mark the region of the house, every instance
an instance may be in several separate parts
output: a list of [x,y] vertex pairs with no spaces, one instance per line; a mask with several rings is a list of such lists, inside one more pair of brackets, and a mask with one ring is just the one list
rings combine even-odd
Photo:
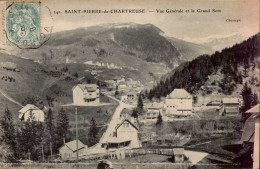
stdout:
[[72,88],[73,94],[73,103],[76,105],[83,105],[94,104],[98,104],[100,101],[99,88],[100,87],[95,84],[78,84]]
[[238,115],[239,113],[239,108],[240,102],[238,98],[222,98],[221,104],[221,108],[219,110],[219,115],[226,116],[224,115],[231,116]]
[[44,120],[44,112],[34,105],[30,104],[28,104],[22,108],[19,112],[20,113],[19,116],[18,116],[21,121],[37,121],[44,122],[45,118]]
[[117,76],[113,77],[112,80],[113,80],[118,84],[121,82],[125,82],[125,78]]
[[134,92],[130,91],[131,92],[122,92],[120,99],[121,97],[121,101],[126,102],[127,101],[131,101],[135,99],[136,98],[136,94]]
[[173,151],[172,161],[175,163],[181,163],[185,161],[184,148],[174,148]]
[[116,90],[117,83],[113,80],[105,80],[105,81],[107,85],[107,90],[109,91]]
[[166,96],[165,105],[166,110],[166,114],[169,116],[178,117],[185,117],[189,116],[192,112],[192,95],[191,95],[184,89],[174,89],[173,92]]
[[260,108],[258,103],[257,105],[250,109],[245,112],[246,114],[250,114],[250,116],[245,122],[245,124],[242,131],[241,141],[243,144],[243,148],[241,152],[240,153],[241,155],[245,154],[249,152],[250,157],[253,153],[253,168],[259,168],[259,145],[260,145],[259,141],[260,125],[259,126],[260,120]]
[[[71,159],[75,159],[77,156],[77,140],[74,140],[69,142],[64,144],[64,145],[59,148],[59,153],[62,159],[62,160]],[[84,145],[79,139],[78,142],[78,152],[79,156],[83,154],[84,154],[84,153],[88,147],[86,146],[88,145]]]
[[211,101],[205,105],[208,107],[213,108],[219,108],[221,104],[221,101],[218,101],[214,100],[216,101]]
[[152,104],[147,108],[147,113],[146,111],[145,118],[146,122],[149,121],[157,121],[157,118],[160,113],[162,116],[162,105],[158,103],[154,103]]
[[106,142],[102,143],[102,147],[106,147],[108,149],[116,149],[125,147],[126,148],[139,148],[141,145],[139,141],[138,134],[138,130],[137,126],[127,119],[124,119],[120,124],[119,123],[115,129],[114,136],[115,137],[110,137]]
[[127,86],[125,82],[121,81],[118,83],[118,90],[123,90],[127,88]]

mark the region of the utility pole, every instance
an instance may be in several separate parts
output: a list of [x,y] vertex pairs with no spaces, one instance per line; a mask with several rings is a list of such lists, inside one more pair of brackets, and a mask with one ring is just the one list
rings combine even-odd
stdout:
[[79,156],[78,151],[78,125],[77,112],[77,108],[75,108],[76,124],[76,143],[77,157],[76,161],[78,164],[78,154]]
[[44,162],[44,152],[43,143],[42,146],[42,159]]

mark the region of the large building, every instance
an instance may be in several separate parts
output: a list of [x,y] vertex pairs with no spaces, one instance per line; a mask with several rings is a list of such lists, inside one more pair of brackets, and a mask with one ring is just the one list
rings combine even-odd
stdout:
[[22,121],[37,121],[44,122],[45,119],[44,112],[34,105],[30,104],[28,104],[25,106],[20,110],[19,111],[20,115],[19,113],[19,119]]
[[75,86],[74,86],[72,90],[73,92],[73,101],[74,105],[83,105],[94,104],[98,104],[100,101],[99,88],[100,87],[95,84],[79,84]]
[[[62,160],[71,159],[75,159],[77,156],[77,148],[76,143],[77,145],[76,141],[77,142],[76,140],[74,140],[64,144],[63,146],[59,148],[59,153],[62,159]],[[87,148],[87,146],[83,144],[79,139],[78,142],[78,151],[79,156],[83,154],[84,154],[84,153]]]
[[189,116],[192,112],[192,95],[191,95],[184,89],[174,89],[173,92],[168,95],[167,96],[165,102],[166,114],[170,116],[179,117],[184,117]]

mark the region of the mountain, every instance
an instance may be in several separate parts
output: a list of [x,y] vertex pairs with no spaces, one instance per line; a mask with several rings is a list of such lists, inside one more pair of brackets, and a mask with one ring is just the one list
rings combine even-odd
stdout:
[[199,44],[189,42],[172,37],[167,37],[167,39],[171,42],[173,46],[175,46],[180,53],[181,55],[181,60],[186,61],[190,61],[199,56],[205,54],[210,54],[214,53],[214,50],[209,47]]
[[259,45],[260,35],[259,33],[254,36],[239,44],[237,44],[229,48],[225,48],[220,52],[216,52],[211,55],[202,55],[189,62],[184,63],[172,71],[167,77],[163,79],[149,92],[147,97],[151,99],[155,97],[157,98],[164,97],[168,94],[175,88],[185,88],[189,92],[200,97],[200,99],[205,101],[205,98],[212,99],[212,98],[216,99],[225,96],[239,96],[243,85],[246,81],[250,84],[254,91],[258,91],[260,84],[258,74],[259,76],[260,60],[259,58],[260,54]]
[[[164,37],[164,32],[157,27],[151,24],[119,23],[116,24],[106,24],[66,31],[52,33],[50,40],[38,49],[32,50],[25,50],[15,49],[12,54],[26,58],[32,59],[37,62],[43,65],[47,65],[54,68],[57,65],[63,64],[64,65],[81,64],[79,71],[80,72],[93,69],[85,62],[92,61],[113,64],[118,68],[124,67],[125,70],[116,72],[116,75],[129,76],[136,80],[140,80],[144,83],[153,81],[170,71],[170,68],[176,67],[185,61],[193,59],[199,55],[212,52],[213,51],[203,46],[190,43],[173,38]],[[107,73],[110,69],[104,71],[103,75],[108,77],[112,75]],[[150,76],[152,71],[153,76]],[[83,65],[85,63],[85,68]]]
[[228,47],[230,47],[238,43],[240,43],[248,38],[249,37],[241,34],[235,33],[232,34],[228,35],[215,35],[207,37],[202,39],[198,39],[196,42],[204,46],[211,48],[216,51],[220,51],[225,48]]

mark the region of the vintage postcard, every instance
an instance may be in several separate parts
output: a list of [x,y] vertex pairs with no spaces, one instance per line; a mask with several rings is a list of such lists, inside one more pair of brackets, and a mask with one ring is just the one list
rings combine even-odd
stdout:
[[201,169],[259,168],[259,124],[260,120],[259,91],[260,84],[259,73],[260,67],[259,0],[109,0],[74,0],[8,0],[0,2],[0,153],[0,164],[3,169],[35,169],[39,168],[70,169],[78,168],[99,169]]

